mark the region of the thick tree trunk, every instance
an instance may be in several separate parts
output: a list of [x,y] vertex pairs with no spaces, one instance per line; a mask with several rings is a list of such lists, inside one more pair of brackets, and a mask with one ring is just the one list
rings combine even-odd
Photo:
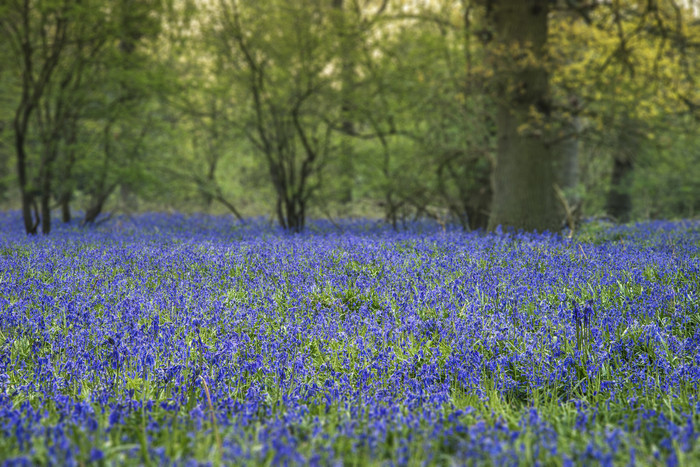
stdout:
[[40,198],[41,218],[41,225],[43,234],[49,234],[51,229],[51,223],[50,200],[50,194],[42,193]]
[[94,224],[97,218],[102,212],[104,202],[102,198],[97,199],[92,201],[92,202],[86,211],[82,224],[84,226],[88,224]]
[[622,156],[614,158],[613,168],[610,187],[607,196],[606,205],[606,209],[609,215],[619,222],[628,222],[629,216],[632,206],[631,198],[628,192],[628,183],[629,175],[633,169],[633,163],[630,158]]
[[108,187],[104,187],[104,177],[103,177],[100,191],[92,196],[89,206],[86,211],[82,223],[83,226],[89,224],[94,224],[99,216],[102,212],[105,204],[117,186],[117,182]]
[[529,230],[556,230],[559,226],[555,193],[553,186],[555,182],[554,159],[552,152],[540,138],[519,136],[517,128],[523,120],[511,114],[509,110],[499,110],[499,134],[497,164],[494,170],[494,196],[489,227],[490,231],[498,226]]
[[533,109],[546,122],[551,110],[548,72],[545,66],[549,0],[493,0],[490,4],[490,14],[494,29],[497,49],[502,46],[504,51],[498,50],[493,52],[500,97],[497,114],[498,146],[493,176],[494,195],[489,230],[500,227],[543,231],[559,229],[556,193],[554,187],[556,180],[556,151],[547,143],[544,128],[531,117]]
[[64,191],[61,196],[59,202],[61,210],[61,218],[63,223],[71,223],[72,217],[70,206],[71,196],[71,192],[67,191]]
[[305,219],[305,203],[301,197],[297,195],[293,195],[284,201],[285,227],[288,230],[295,233],[299,233],[304,229]]
[[26,171],[26,160],[27,158],[24,144],[25,142],[25,133],[20,122],[15,121],[15,146],[17,161],[18,184],[20,191],[21,207],[22,215],[26,233],[33,235],[37,233],[38,222],[35,222],[32,216],[32,208],[34,204],[34,195],[29,186]]

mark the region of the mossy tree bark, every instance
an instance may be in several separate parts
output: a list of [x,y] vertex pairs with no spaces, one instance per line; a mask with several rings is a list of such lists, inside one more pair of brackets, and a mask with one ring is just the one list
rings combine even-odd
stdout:
[[546,127],[551,111],[549,84],[549,74],[546,64],[546,46],[548,31],[549,0],[493,0],[485,2],[494,32],[492,58],[499,89],[497,120],[498,141],[496,162],[493,173],[493,183],[494,195],[489,223],[489,231],[499,227],[541,231],[558,229],[560,221],[557,211],[557,200],[554,185],[556,181],[556,153],[547,142]]

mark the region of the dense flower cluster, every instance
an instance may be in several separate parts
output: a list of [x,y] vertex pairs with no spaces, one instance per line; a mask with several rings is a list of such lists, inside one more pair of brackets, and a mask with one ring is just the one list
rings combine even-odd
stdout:
[[485,462],[510,465],[561,460],[564,464],[630,462],[700,462],[698,427],[700,423],[700,223],[651,223],[607,229],[583,242],[550,235],[466,233],[424,223],[411,224],[399,234],[371,221],[344,223],[342,231],[318,221],[305,234],[291,236],[259,222],[241,225],[228,218],[156,214],[114,219],[90,231],[66,226],[49,237],[25,237],[17,213],[0,214],[0,458],[9,465],[40,463],[75,465],[91,462],[176,463],[191,462],[326,464],[351,459],[393,464]]

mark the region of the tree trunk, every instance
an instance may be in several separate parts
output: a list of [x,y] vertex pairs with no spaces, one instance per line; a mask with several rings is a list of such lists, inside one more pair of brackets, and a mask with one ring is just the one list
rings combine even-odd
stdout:
[[285,229],[295,233],[299,233],[304,230],[305,222],[305,204],[306,204],[301,195],[295,194],[283,200],[284,210],[284,215],[285,217],[283,226]]
[[344,0],[333,0],[333,6],[337,11],[339,20],[338,25],[341,43],[340,55],[341,65],[341,129],[340,168],[341,172],[339,177],[340,187],[340,202],[346,204],[352,204],[355,170],[353,147],[349,140],[349,135],[355,134],[354,124],[351,118],[352,100],[352,89],[354,85],[354,65],[352,56],[353,40],[353,35],[348,29],[348,23],[345,17]]
[[94,224],[97,219],[102,212],[106,202],[117,187],[117,183],[114,183],[108,187],[104,187],[104,176],[101,184],[101,188],[98,193],[94,194],[86,211],[82,224],[84,226],[88,224]]
[[625,222],[629,221],[632,208],[632,200],[629,193],[630,178],[634,169],[635,160],[643,146],[644,122],[624,116],[617,131],[616,147],[614,151],[611,179],[606,201],[606,212],[618,222]]
[[43,143],[48,146],[49,144],[51,153],[45,154],[39,173],[40,195],[41,229],[43,234],[49,234],[51,229],[51,209],[50,205],[51,199],[51,189],[53,161],[55,158],[55,142]]
[[28,185],[26,170],[26,153],[24,144],[25,142],[25,134],[26,124],[23,129],[21,122],[15,120],[15,147],[17,159],[18,184],[20,189],[21,207],[22,215],[26,233],[33,235],[37,233],[38,221],[36,223],[32,217],[32,207],[34,204],[34,196],[33,192]]
[[543,127],[532,118],[533,108],[546,123],[551,111],[548,71],[545,66],[549,0],[493,0],[490,4],[490,15],[494,28],[496,46],[504,46],[505,53],[497,51],[493,52],[500,97],[497,113],[498,146],[493,176],[494,195],[489,230],[499,227],[532,230],[557,230],[559,226],[556,193],[554,187],[556,180],[555,164],[557,160],[556,153],[547,143]]
[[[212,187],[215,186],[216,180],[216,161],[219,158],[215,158],[214,160],[209,159],[208,164],[208,168],[205,180],[205,187],[201,190],[203,198],[206,211],[210,212],[214,199],[214,195],[212,192]],[[215,150],[210,144],[210,153]]]
[[633,163],[630,158],[622,156],[614,157],[613,169],[610,187],[607,196],[606,205],[606,209],[609,215],[619,222],[628,222],[632,204],[627,186],[627,181],[633,168]]
[[[50,195],[50,193],[43,192],[43,187],[40,199],[41,217],[42,234],[49,234],[51,229]],[[47,182],[41,185],[44,187],[49,187],[51,183],[47,181]]]
[[71,192],[69,191],[64,191],[61,196],[59,202],[61,210],[61,218],[63,223],[70,223],[72,219],[71,208],[70,210]]

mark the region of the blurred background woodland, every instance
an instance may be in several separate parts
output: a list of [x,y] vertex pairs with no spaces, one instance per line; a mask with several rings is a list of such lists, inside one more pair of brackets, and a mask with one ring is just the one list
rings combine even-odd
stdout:
[[465,229],[509,227],[557,230],[589,217],[604,217],[616,221],[697,217],[700,210],[700,1],[685,0],[0,0],[0,209],[21,209],[27,233],[49,233],[53,222],[96,223],[108,213],[170,210],[267,217],[289,230],[300,231],[309,218],[381,217],[398,229],[405,220],[423,217],[461,224]]

